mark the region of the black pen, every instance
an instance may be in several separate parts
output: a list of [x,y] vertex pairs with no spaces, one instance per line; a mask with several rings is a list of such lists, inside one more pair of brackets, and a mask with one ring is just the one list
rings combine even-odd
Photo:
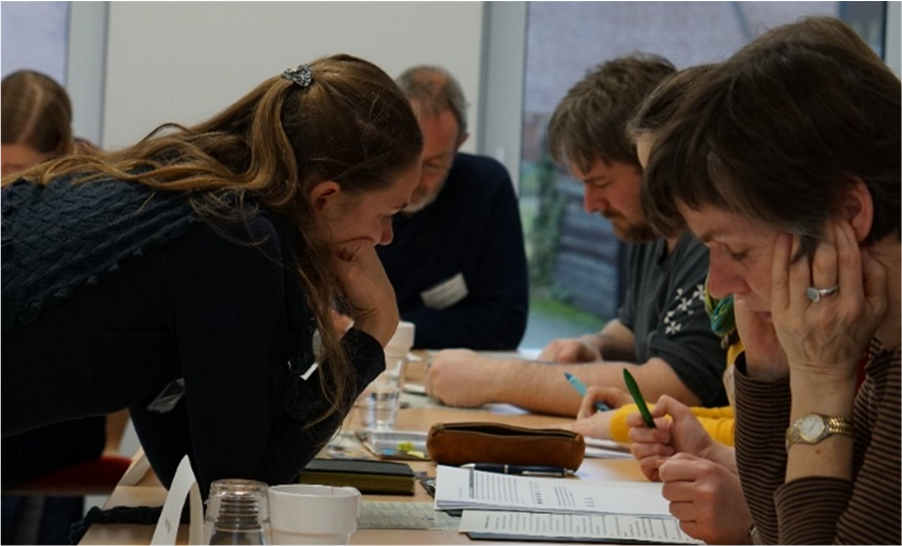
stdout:
[[506,474],[527,476],[558,477],[563,477],[574,474],[574,471],[562,467],[550,466],[533,466],[513,465],[493,463],[470,463],[461,465],[461,468],[466,468],[481,471]]

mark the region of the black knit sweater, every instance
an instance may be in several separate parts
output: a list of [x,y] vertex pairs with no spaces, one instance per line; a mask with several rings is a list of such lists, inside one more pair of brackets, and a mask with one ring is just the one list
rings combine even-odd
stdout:
[[[313,363],[312,343],[314,326],[289,256],[290,236],[281,219],[263,211],[240,220],[202,221],[181,194],[158,191],[131,182],[103,181],[74,185],[63,179],[41,188],[18,182],[3,191],[2,336],[2,433],[5,438],[58,421],[108,413],[128,406],[141,442],[160,480],[168,484],[182,455],[189,454],[204,493],[214,479],[242,477],[277,483],[290,482],[333,433],[343,415],[302,431],[303,425],[326,409],[316,372],[305,381],[300,377]],[[357,393],[385,366],[380,344],[367,335],[353,329],[342,341],[357,369]],[[153,413],[147,408],[166,386],[183,377],[185,397],[168,413]]]

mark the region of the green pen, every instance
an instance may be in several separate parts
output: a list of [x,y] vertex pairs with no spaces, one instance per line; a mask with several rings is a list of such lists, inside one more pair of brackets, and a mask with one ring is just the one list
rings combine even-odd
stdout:
[[635,380],[630,372],[625,368],[623,368],[624,381],[630,393],[640,412],[647,427],[652,428],[657,428],[647,406],[644,398]]

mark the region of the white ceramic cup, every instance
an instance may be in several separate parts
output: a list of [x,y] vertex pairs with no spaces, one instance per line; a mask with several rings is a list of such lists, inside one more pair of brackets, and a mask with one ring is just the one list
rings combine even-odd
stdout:
[[346,545],[357,528],[357,520],[362,502],[361,494],[356,488],[318,485],[287,484],[269,487],[270,523],[273,543],[277,545],[296,545],[319,544]]

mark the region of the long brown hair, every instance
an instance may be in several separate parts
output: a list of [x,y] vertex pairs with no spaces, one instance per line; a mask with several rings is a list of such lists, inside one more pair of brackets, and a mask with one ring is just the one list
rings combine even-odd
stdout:
[[255,204],[287,218],[295,229],[297,271],[317,323],[322,342],[320,382],[330,409],[308,426],[347,409],[349,388],[354,371],[332,324],[331,308],[342,292],[330,268],[330,250],[324,242],[314,238],[315,220],[308,190],[322,181],[333,180],[349,193],[377,191],[390,185],[399,172],[417,163],[422,146],[421,130],[408,101],[388,75],[374,64],[343,53],[318,59],[309,64],[312,81],[306,88],[280,76],[272,77],[211,119],[190,127],[166,123],[137,144],[121,150],[72,155],[37,167],[21,175],[36,184],[46,184],[61,176],[72,175],[84,184],[101,176],[136,182],[161,190],[186,192],[196,211],[203,216],[221,215],[224,210],[242,210],[246,197]]
[[826,17],[812,17],[771,30],[698,79],[670,123],[657,138],[643,181],[642,202],[644,215],[664,234],[676,233],[686,225],[675,204],[680,201],[692,209],[707,205],[761,221],[801,237],[800,255],[812,254],[821,238],[826,220],[833,217],[844,193],[857,177],[864,181],[874,201],[873,228],[863,243],[869,244],[893,233],[900,235],[900,81],[860,37],[842,21]]

